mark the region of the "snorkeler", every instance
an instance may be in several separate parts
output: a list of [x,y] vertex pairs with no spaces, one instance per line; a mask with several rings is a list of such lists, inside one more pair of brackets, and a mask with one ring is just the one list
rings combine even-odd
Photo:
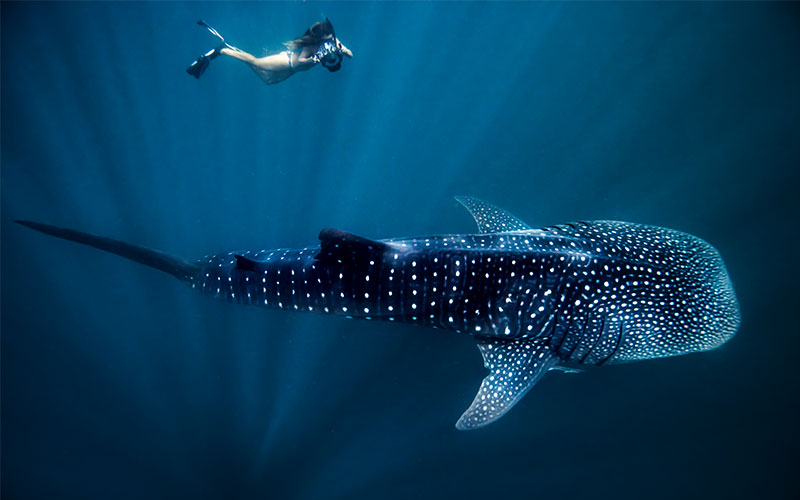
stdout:
[[343,56],[352,57],[352,52],[340,42],[336,36],[331,22],[327,19],[323,22],[317,22],[300,37],[285,43],[286,49],[280,53],[258,58],[225,42],[224,38],[213,28],[200,19],[198,24],[208,29],[212,34],[220,39],[221,44],[214,49],[202,55],[186,69],[187,73],[199,79],[209,65],[211,60],[221,54],[236,58],[248,64],[267,85],[281,82],[299,71],[305,71],[319,63],[333,73],[340,69]]

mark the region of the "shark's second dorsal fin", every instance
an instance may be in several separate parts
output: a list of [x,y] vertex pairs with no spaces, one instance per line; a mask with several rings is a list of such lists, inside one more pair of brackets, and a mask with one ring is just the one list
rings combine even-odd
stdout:
[[557,359],[543,338],[528,340],[492,340],[480,341],[478,345],[484,360],[485,367],[490,370],[490,374],[484,379],[471,405],[458,420],[456,427],[460,430],[469,430],[482,427],[498,419],[514,406],[555,364]]
[[496,233],[527,230],[533,229],[530,226],[513,215],[497,207],[477,198],[466,196],[456,196],[455,199],[465,207],[471,214],[477,223],[480,233]]
[[378,258],[389,248],[386,244],[381,242],[372,240],[339,230],[333,229],[324,229],[319,233],[320,245],[320,252],[315,256],[316,260],[326,262],[340,264],[345,264],[351,262]]

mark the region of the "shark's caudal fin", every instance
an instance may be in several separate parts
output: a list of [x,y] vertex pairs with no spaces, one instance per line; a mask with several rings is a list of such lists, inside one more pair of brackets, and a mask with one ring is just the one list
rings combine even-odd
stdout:
[[153,250],[133,245],[119,241],[82,232],[29,221],[17,220],[15,222],[32,229],[55,237],[72,241],[93,247],[166,272],[182,280],[187,281],[196,274],[197,270],[196,264],[181,260],[158,251]]

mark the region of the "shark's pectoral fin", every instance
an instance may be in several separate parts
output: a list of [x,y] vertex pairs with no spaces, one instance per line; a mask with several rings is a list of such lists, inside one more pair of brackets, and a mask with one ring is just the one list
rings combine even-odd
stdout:
[[533,229],[529,225],[511,214],[497,207],[477,198],[466,196],[456,196],[455,199],[465,207],[475,219],[480,233],[494,233],[527,230]]
[[492,372],[483,381],[477,394],[470,407],[465,411],[456,424],[458,430],[469,430],[479,428],[489,424],[501,417],[519,401],[558,360],[543,339],[533,340],[496,341],[481,341],[478,345],[484,359],[484,366]]
[[560,365],[554,365],[549,369],[555,371],[559,371],[563,373],[570,374],[583,373],[584,371],[583,369],[566,366]]

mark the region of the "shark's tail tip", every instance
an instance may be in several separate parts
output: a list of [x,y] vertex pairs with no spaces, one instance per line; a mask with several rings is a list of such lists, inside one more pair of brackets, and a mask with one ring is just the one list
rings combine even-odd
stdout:
[[64,229],[59,227],[47,224],[26,220],[16,219],[12,221],[14,222],[28,228],[42,233],[60,237],[64,237],[62,235],[65,231]]
[[105,251],[171,274],[179,279],[186,281],[190,280],[198,270],[197,265],[174,257],[158,251],[95,235],[51,225],[24,220],[13,220],[17,223],[39,232],[62,239],[86,245]]
[[42,227],[44,225],[39,223],[31,221],[18,219],[14,219],[13,222],[32,229],[38,229]]

